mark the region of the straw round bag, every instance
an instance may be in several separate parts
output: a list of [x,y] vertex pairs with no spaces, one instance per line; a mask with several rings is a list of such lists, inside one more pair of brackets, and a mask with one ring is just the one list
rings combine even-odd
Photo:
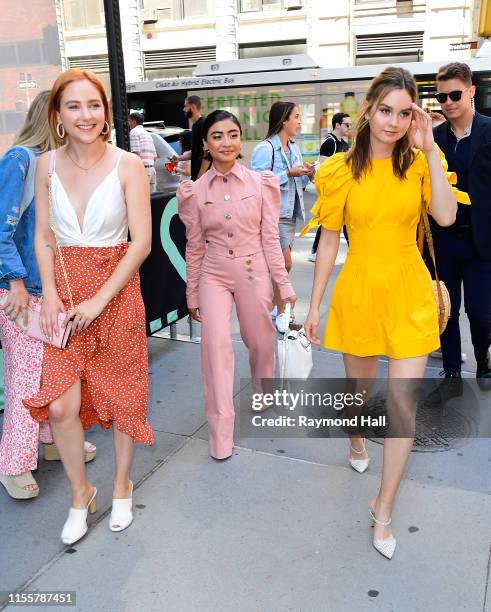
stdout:
[[[440,280],[438,275],[431,231],[427,214],[424,203],[423,202],[422,213],[422,227],[423,231],[419,234],[426,237],[430,255],[433,263],[436,280],[433,280],[433,286],[437,308],[439,328],[440,335],[445,331],[451,312],[451,304],[449,292],[443,281]],[[422,239],[418,240],[421,251],[422,249]]]
[[435,299],[437,304],[439,327],[440,336],[445,331],[451,312],[451,307],[450,296],[447,288],[443,281],[435,281],[434,279],[433,284]]

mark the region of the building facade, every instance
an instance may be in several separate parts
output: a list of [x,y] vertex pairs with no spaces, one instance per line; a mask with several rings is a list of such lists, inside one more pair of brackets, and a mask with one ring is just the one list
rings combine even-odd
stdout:
[[38,93],[44,90],[49,89],[63,67],[60,51],[63,39],[61,12],[60,7],[55,0],[31,0],[27,2],[15,3],[10,0],[0,0],[0,155],[11,145],[15,135],[23,125],[28,108]]
[[[216,61],[307,53],[322,67],[341,67],[366,64],[426,61],[465,60],[476,52],[461,45],[475,40],[481,0],[120,0],[124,45],[126,78],[128,82],[190,75],[199,61]],[[62,0],[64,21],[63,30],[67,65],[93,69],[109,83],[106,39],[104,27],[103,0]]]

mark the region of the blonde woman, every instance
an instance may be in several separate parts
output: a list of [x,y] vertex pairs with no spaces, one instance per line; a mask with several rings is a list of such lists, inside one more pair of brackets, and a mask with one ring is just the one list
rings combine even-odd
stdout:
[[[343,222],[347,226],[350,242],[348,256],[333,290],[324,342],[324,347],[342,352],[347,378],[370,382],[376,378],[380,354],[388,357],[388,384],[387,407],[391,423],[400,435],[385,439],[381,484],[368,507],[374,523],[373,544],[382,555],[391,559],[397,544],[391,529],[392,510],[413,442],[417,386],[397,379],[419,380],[424,377],[428,354],[439,346],[438,318],[431,279],[416,246],[416,227],[420,217],[422,201],[438,225],[447,226],[454,222],[457,208],[456,200],[448,179],[455,180],[455,175],[447,177],[433,137],[431,117],[416,105],[417,89],[413,76],[403,68],[389,67],[371,82],[355,130],[355,142],[349,152],[333,155],[323,163],[315,178],[319,197],[312,212],[322,228],[316,261],[310,308],[305,326],[308,338],[316,344],[320,343],[317,332],[320,320],[320,305],[335,263]],[[367,470],[369,458],[362,438],[352,434],[349,452],[350,465],[359,473]],[[467,195],[457,192],[460,201],[468,201]]]
[[[39,387],[43,350],[43,343],[29,337],[14,322],[19,315],[26,316],[29,301],[38,301],[41,295],[41,284],[34,254],[34,225],[35,221],[34,180],[37,160],[40,154],[55,146],[47,123],[49,91],[39,93],[31,105],[24,125],[12,148],[0,159],[0,297],[2,304],[0,311],[0,339],[3,347],[5,400],[3,430],[0,446],[0,480],[9,495],[16,499],[29,499],[39,495],[39,488],[30,470],[37,469],[39,440],[44,444],[45,459],[59,459],[58,451],[53,443],[49,423],[38,424],[22,404],[22,399],[37,392]],[[95,456],[95,446],[85,442],[85,460],[90,462]]]

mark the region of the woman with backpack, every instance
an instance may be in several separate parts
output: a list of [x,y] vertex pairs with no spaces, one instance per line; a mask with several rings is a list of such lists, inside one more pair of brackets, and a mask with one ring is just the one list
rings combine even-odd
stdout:
[[[280,198],[279,238],[287,272],[292,269],[292,260],[291,251],[295,236],[297,220],[305,222],[305,216],[303,192],[314,172],[314,165],[303,162],[302,154],[294,139],[301,127],[301,120],[300,109],[295,103],[278,101],[271,106],[269,117],[269,125],[266,139],[257,144],[252,154],[251,167],[255,172],[271,171],[277,176],[280,186]],[[278,288],[273,281],[274,302],[276,313],[276,326],[280,332],[285,332],[290,322],[285,320],[284,305],[279,294]]]

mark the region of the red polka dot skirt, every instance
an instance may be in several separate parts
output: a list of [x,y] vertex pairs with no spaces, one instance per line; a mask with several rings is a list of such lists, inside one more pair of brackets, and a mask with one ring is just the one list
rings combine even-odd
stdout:
[[[56,399],[80,377],[82,385],[82,397],[80,417],[84,430],[96,424],[106,429],[115,421],[119,430],[131,436],[134,441],[150,445],[154,440],[153,433],[147,420],[148,388],[148,364],[144,306],[140,290],[139,274],[135,274],[129,282],[87,329],[71,337],[65,349],[58,349],[45,343],[40,390],[36,396],[22,400],[34,419],[40,422],[48,420],[48,405]],[[74,302],[76,304],[94,296],[110,276],[129,247],[125,243],[112,247],[61,247]],[[67,310],[70,304],[60,262],[55,258],[55,278],[58,292]]]

